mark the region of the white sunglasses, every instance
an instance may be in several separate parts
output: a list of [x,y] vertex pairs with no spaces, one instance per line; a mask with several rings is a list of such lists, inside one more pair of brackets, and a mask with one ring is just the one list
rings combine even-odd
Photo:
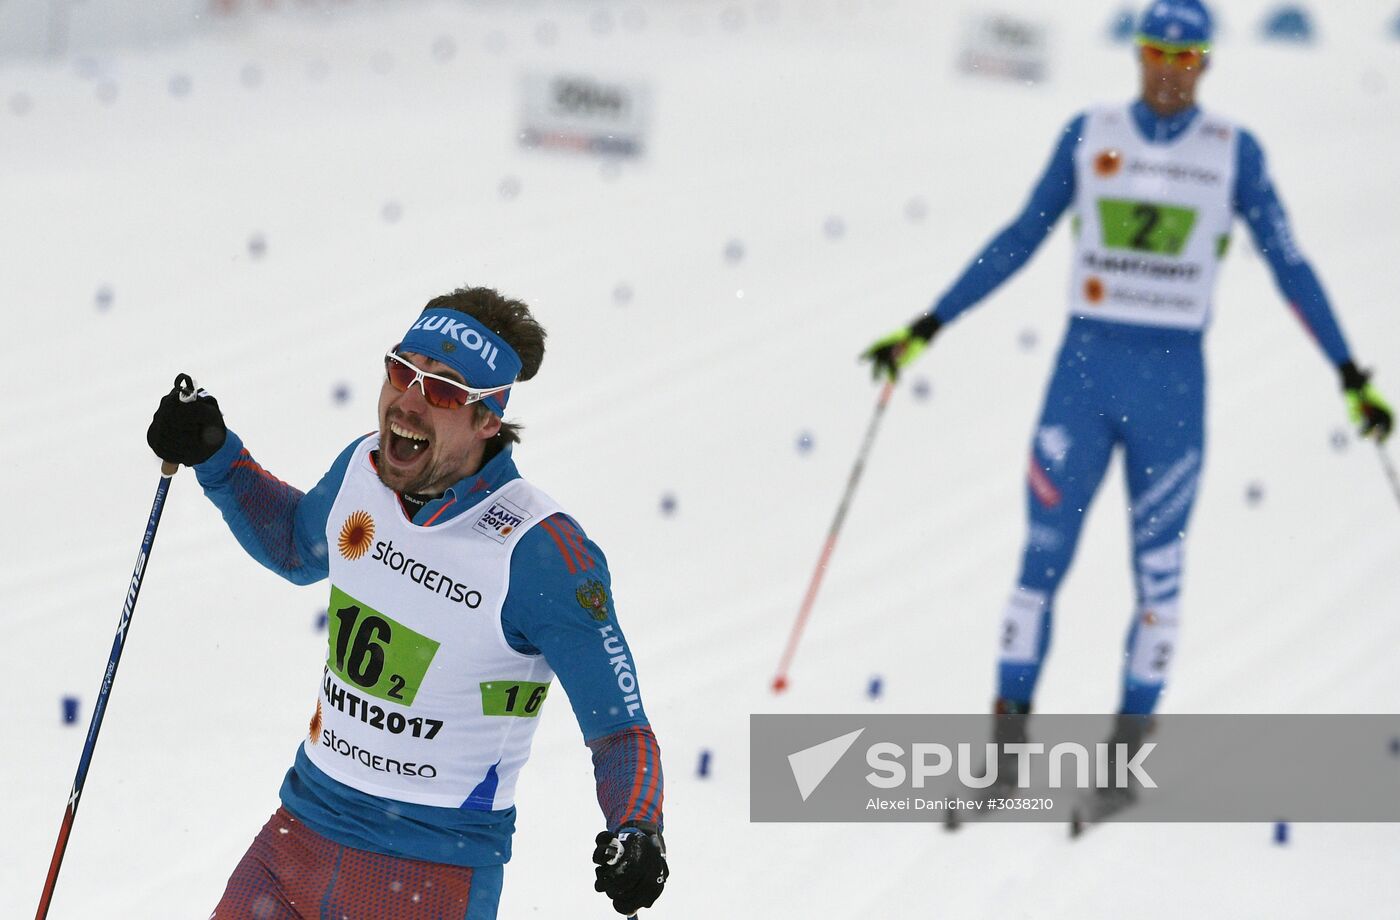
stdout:
[[405,392],[414,385],[418,385],[426,401],[433,406],[446,409],[458,409],[510,388],[513,384],[487,388],[474,388],[460,382],[422,370],[398,354],[391,348],[385,355],[385,368],[387,381],[398,391]]

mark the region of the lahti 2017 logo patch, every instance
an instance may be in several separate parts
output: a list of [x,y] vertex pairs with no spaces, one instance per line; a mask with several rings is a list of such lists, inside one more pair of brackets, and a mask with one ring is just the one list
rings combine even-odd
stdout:
[[491,505],[473,524],[473,530],[503,544],[509,536],[527,520],[533,516],[513,503],[503,498],[498,498]]
[[606,620],[608,615],[607,607],[609,598],[606,588],[600,580],[590,579],[579,586],[576,590],[576,597],[580,605],[589,611],[594,619],[600,621]]

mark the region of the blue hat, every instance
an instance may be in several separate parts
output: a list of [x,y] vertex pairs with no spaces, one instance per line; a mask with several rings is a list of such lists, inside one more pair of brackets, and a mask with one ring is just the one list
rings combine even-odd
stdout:
[[[396,349],[401,352],[415,354],[441,362],[458,372],[469,387],[484,389],[510,385],[515,382],[522,368],[522,361],[506,341],[472,316],[452,309],[433,309],[423,313],[405,335]],[[503,416],[510,389],[484,397],[481,403],[498,416]]]
[[1209,12],[1199,0],[1154,0],[1139,20],[1137,32],[1138,38],[1168,45],[1181,46],[1207,45],[1212,39],[1213,23]]

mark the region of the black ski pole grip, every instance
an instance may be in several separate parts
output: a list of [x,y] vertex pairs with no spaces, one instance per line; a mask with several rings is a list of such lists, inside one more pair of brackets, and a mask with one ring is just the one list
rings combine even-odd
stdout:
[[174,385],[179,391],[179,398],[181,402],[189,403],[195,400],[197,391],[196,386],[191,376],[185,373],[180,373],[175,378]]

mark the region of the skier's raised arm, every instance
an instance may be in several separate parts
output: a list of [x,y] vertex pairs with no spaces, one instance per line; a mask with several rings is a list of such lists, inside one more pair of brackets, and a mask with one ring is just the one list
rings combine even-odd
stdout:
[[192,467],[206,496],[216,505],[236,539],[255,561],[297,585],[311,584],[328,576],[325,523],[350,455],[362,438],[344,450],[310,493],[304,493],[268,472],[253,458],[237,434],[227,429],[217,400],[201,388],[193,401],[180,401],[174,391],[162,399],[146,435],[149,444],[159,456],[180,458],[174,461]]

